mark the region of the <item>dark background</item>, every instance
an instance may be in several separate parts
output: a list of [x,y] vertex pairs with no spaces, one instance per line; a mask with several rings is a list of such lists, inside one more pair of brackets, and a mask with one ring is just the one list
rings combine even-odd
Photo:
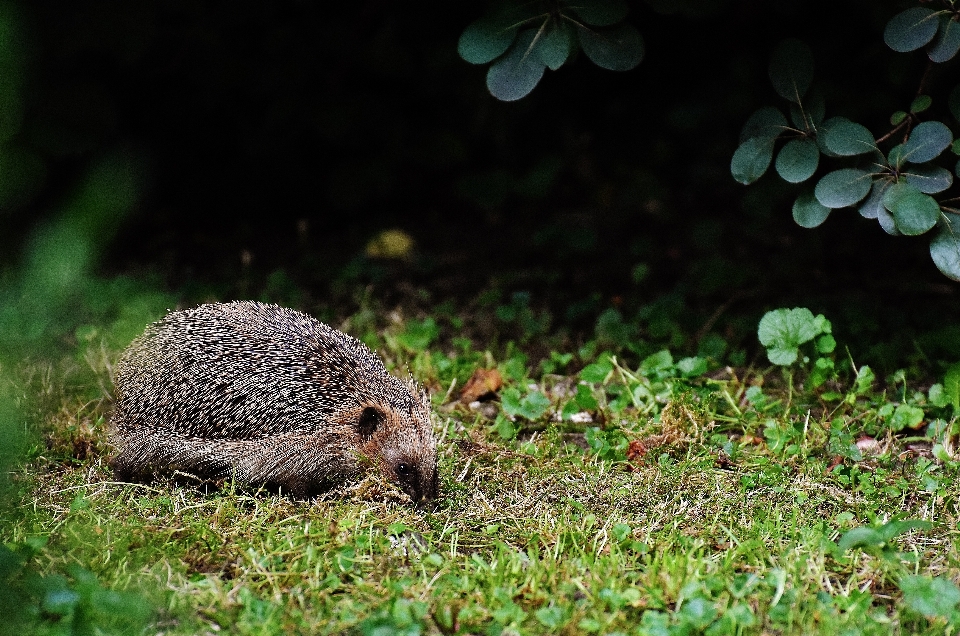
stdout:
[[[728,168],[744,120],[760,105],[786,106],[769,85],[766,60],[784,37],[800,37],[812,46],[829,116],[844,115],[883,135],[891,112],[908,107],[927,65],[923,53],[895,54],[882,43],[883,24],[910,2],[633,2],[629,19],[645,37],[647,56],[636,70],[620,74],[597,68],[582,56],[546,76],[532,94],[516,103],[497,102],[484,88],[485,67],[467,65],[455,53],[462,28],[485,13],[485,3],[437,2],[183,2],[91,0],[82,4],[36,0],[7,5],[21,18],[23,119],[2,160],[0,268],[15,272],[31,233],[55,215],[91,165],[104,156],[119,156],[136,168],[139,186],[135,209],[99,234],[100,276],[130,276],[173,291],[189,302],[250,296],[300,304],[319,312],[350,313],[361,289],[389,305],[418,299],[424,308],[448,299],[465,309],[524,302],[551,316],[551,326],[581,340],[595,332],[597,318],[611,308],[656,339],[655,317],[666,316],[683,332],[672,344],[691,351],[710,328],[735,344],[755,340],[756,320],[768,308],[800,305],[828,315],[847,343],[885,359],[916,354],[929,360],[960,358],[956,286],[937,271],[928,254],[928,237],[893,238],[851,209],[834,211],[822,227],[810,231],[794,225],[789,208],[798,191],[770,174],[748,188],[734,182]],[[366,257],[364,247],[380,230],[400,228],[416,239],[416,250],[405,260]],[[956,60],[927,77],[937,114],[959,74]]]

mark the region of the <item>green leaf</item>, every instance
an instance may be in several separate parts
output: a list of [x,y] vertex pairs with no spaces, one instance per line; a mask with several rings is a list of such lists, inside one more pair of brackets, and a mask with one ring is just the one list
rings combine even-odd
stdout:
[[790,38],[783,41],[774,49],[769,67],[769,75],[774,88],[779,95],[792,102],[799,103],[811,84],[813,76],[813,56],[808,46],[800,40]]
[[883,230],[888,234],[892,236],[901,236],[902,234],[897,227],[895,218],[886,208],[881,206],[877,218],[877,220]]
[[768,351],[768,357],[773,364],[784,365],[792,364],[798,357],[798,347],[816,337],[820,332],[816,325],[815,319],[811,311],[805,308],[796,308],[792,309],[779,309],[768,312],[762,317],[758,327],[758,337],[760,341]]
[[519,390],[515,387],[510,387],[501,391],[501,405],[505,413],[511,417],[515,417],[520,413],[521,407],[521,399]]
[[582,27],[578,27],[578,34],[581,47],[585,55],[599,67],[616,71],[626,71],[635,67],[642,61],[645,49],[642,36],[632,25],[625,23],[614,27],[597,31]]
[[899,586],[903,594],[903,604],[913,611],[928,617],[937,617],[950,618],[960,600],[960,588],[948,578],[944,576],[940,576],[932,578],[918,575],[904,575],[899,582]]
[[428,348],[438,337],[440,330],[436,322],[431,316],[421,321],[413,320],[408,323],[403,333],[397,335],[397,341],[406,348],[413,351],[421,351]]
[[502,101],[514,101],[520,99],[530,93],[540,80],[545,70],[545,66],[538,56],[531,54],[530,48],[536,33],[535,29],[527,29],[519,34],[516,40],[507,52],[490,66],[486,81],[489,92],[496,98]]
[[613,365],[607,360],[602,360],[588,365],[581,370],[580,375],[580,379],[586,382],[595,383],[603,383],[613,369]]
[[890,428],[894,431],[900,431],[906,428],[914,428],[922,422],[924,414],[922,408],[915,406],[906,404],[902,404],[897,406],[889,422]]
[[473,64],[485,64],[495,59],[504,53],[515,39],[517,32],[517,27],[507,25],[501,20],[489,17],[485,17],[470,24],[461,35],[458,44],[458,52],[462,59]]
[[906,156],[905,145],[900,143],[899,145],[892,147],[887,156],[887,164],[895,168],[900,169],[907,160]]
[[[942,408],[951,405],[950,397],[945,392],[942,384],[936,383],[929,387],[927,395],[928,400],[934,407]],[[930,435],[928,427],[928,438]]]
[[682,376],[687,378],[700,376],[708,370],[707,360],[700,357],[687,357],[678,361],[676,365],[676,369]]
[[529,420],[535,420],[540,418],[546,413],[550,406],[550,400],[546,395],[539,391],[532,391],[521,400],[520,405],[519,414]]
[[836,117],[829,120],[823,135],[823,142],[830,151],[840,156],[851,156],[868,153],[876,149],[876,145],[873,136],[867,128],[861,125],[842,117]]
[[557,70],[566,62],[572,49],[573,37],[572,29],[566,22],[550,22],[535,47],[536,54],[545,65],[552,70]]
[[927,51],[928,56],[930,60],[936,63],[942,63],[948,61],[954,57],[960,49],[960,23],[953,20],[949,14],[944,14],[939,17],[940,26],[936,36]]
[[830,209],[820,204],[812,192],[805,192],[798,197],[794,203],[792,208],[793,218],[796,223],[802,227],[807,228],[812,228],[817,227],[825,221],[830,212]]
[[760,138],[769,141],[773,141],[788,127],[788,123],[781,111],[773,107],[763,107],[754,112],[743,126],[740,137],[741,143],[753,138]]
[[883,198],[887,190],[891,185],[889,181],[885,179],[878,179],[873,184],[869,195],[861,204],[858,209],[859,213],[865,218],[870,219],[877,219],[880,212],[887,213],[883,206]]
[[778,174],[786,181],[793,183],[802,182],[811,177],[817,169],[820,153],[816,143],[809,139],[794,139],[785,144],[778,154],[775,165]]
[[891,186],[884,196],[883,203],[885,208],[890,211],[896,221],[897,229],[905,235],[918,235],[924,233],[934,227],[939,217],[940,212],[939,205],[933,198],[925,194],[909,183],[901,182]]
[[945,395],[949,402],[953,407],[955,415],[960,413],[960,363],[955,363],[948,368],[944,375],[943,390]]
[[856,395],[863,395],[870,391],[872,384],[875,379],[875,374],[869,366],[864,365],[857,371],[857,375],[854,386],[854,391]]
[[565,613],[561,607],[551,605],[537,610],[534,613],[535,619],[552,632],[558,630],[565,624]]
[[899,52],[906,52],[918,49],[932,40],[939,27],[939,21],[936,14],[933,10],[922,7],[913,7],[902,12],[893,17],[887,24],[884,33],[884,41],[893,50]]
[[836,347],[836,340],[831,334],[825,334],[816,339],[816,348],[819,353],[824,354],[832,353]]
[[932,98],[927,95],[919,95],[912,101],[910,108],[910,113],[919,113],[928,109],[932,103]]
[[930,251],[931,257],[937,267],[944,275],[953,280],[960,282],[960,215],[944,213],[946,221],[942,223],[940,228],[930,244]]
[[918,519],[911,519],[899,520],[895,519],[884,524],[878,529],[884,541],[887,542],[898,536],[914,529],[927,530],[933,527],[933,524],[927,521]]
[[660,371],[664,371],[673,366],[673,357],[669,350],[664,349],[648,356],[641,362],[639,370],[642,375],[647,376]]
[[950,129],[940,121],[929,121],[918,124],[913,130],[904,146],[904,158],[910,163],[922,163],[933,159],[941,154],[943,150],[950,146],[953,139]]
[[908,113],[901,111],[896,111],[891,115],[890,120],[891,125],[898,125],[907,117]]
[[870,173],[857,169],[841,169],[829,173],[820,179],[815,188],[815,196],[820,203],[829,208],[838,208],[850,206],[862,200],[870,191],[872,183],[872,177]]
[[925,164],[911,166],[904,174],[906,182],[914,186],[921,192],[928,194],[932,194],[941,192],[949,188],[953,182],[953,176],[950,171],[938,166]]
[[823,122],[825,114],[825,102],[822,93],[812,89],[801,104],[790,103],[789,108],[791,120],[797,128],[806,131],[812,131]]
[[755,137],[746,140],[736,150],[731,161],[731,172],[735,180],[744,185],[749,185],[761,177],[766,171],[772,159],[774,144],[773,140]]
[[600,27],[609,26],[622,21],[628,15],[629,8],[626,0],[574,0],[570,2],[564,2],[565,8],[571,9],[588,25]]
[[884,543],[884,539],[878,530],[872,527],[856,527],[846,532],[840,539],[837,544],[838,548],[844,552],[855,547],[878,547]]

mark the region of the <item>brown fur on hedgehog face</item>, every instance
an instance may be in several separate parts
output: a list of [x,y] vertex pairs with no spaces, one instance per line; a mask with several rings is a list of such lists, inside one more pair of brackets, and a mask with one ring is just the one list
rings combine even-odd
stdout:
[[429,415],[424,406],[426,399],[425,394],[419,403],[412,403],[407,410],[388,409],[376,404],[368,404],[341,414],[340,421],[352,423],[361,454],[370,460],[387,479],[396,483],[415,502],[435,499],[438,494],[438,477],[436,461],[436,452]]

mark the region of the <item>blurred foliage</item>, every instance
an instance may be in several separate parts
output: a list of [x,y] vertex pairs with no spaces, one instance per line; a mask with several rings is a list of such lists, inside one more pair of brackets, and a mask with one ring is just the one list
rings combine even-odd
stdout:
[[7,634],[21,633],[42,634],[118,634],[142,633],[153,610],[137,595],[104,589],[93,574],[81,567],[75,565],[68,568],[68,576],[56,574],[41,575],[33,562],[46,541],[34,539],[12,548],[0,544],[0,605],[4,618],[4,624],[0,632]]

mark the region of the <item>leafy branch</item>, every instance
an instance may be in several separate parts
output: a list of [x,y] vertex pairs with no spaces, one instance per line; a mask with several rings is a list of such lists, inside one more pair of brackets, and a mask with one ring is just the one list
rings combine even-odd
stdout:
[[486,80],[488,91],[501,101],[514,101],[526,96],[536,87],[547,68],[556,71],[580,50],[596,65],[610,70],[625,71],[636,67],[644,56],[644,45],[642,37],[635,27],[623,21],[629,10],[625,0],[536,0],[532,2],[509,2],[467,26],[459,39],[458,52],[465,61],[474,64],[490,64]]
[[[833,159],[847,159],[847,165],[830,171],[820,177],[813,189],[800,192],[792,206],[793,218],[801,227],[812,228],[823,224],[833,209],[856,207],[863,218],[875,220],[890,235],[919,235],[938,228],[930,244],[931,258],[947,277],[960,281],[960,234],[956,231],[960,218],[951,204],[956,198],[937,200],[934,196],[952,188],[955,173],[960,178],[960,161],[952,172],[934,163],[949,148],[960,156],[960,144],[947,124],[935,119],[921,121],[920,114],[927,112],[934,100],[924,92],[931,67],[954,58],[960,48],[960,11],[953,2],[945,1],[941,10],[915,6],[896,15],[888,23],[884,32],[885,43],[896,52],[909,52],[925,47],[929,62],[908,111],[897,111],[890,116],[891,130],[876,138],[865,126],[840,116],[826,119],[823,97],[811,90],[814,66],[812,52],[801,40],[787,39],[773,51],[768,72],[775,91],[789,103],[790,122],[779,108],[765,106],[752,114],[742,129],[740,143],[731,160],[731,173],[738,182],[749,185],[761,177],[773,162],[778,176],[790,183],[802,183],[812,178],[819,168],[821,155]],[[948,95],[948,108],[954,119],[960,122],[960,84]],[[881,149],[902,133],[902,141],[885,150]],[[777,142],[786,139],[775,156]]]

